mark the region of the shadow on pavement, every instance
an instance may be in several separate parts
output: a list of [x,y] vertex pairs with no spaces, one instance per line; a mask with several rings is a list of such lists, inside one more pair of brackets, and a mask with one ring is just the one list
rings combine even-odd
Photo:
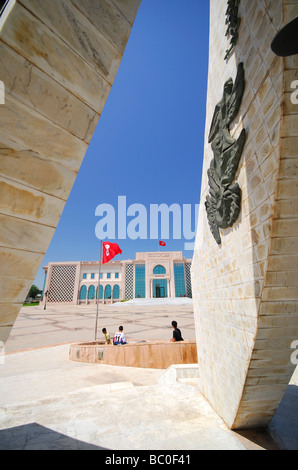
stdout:
[[35,423],[28,424],[11,428],[0,430],[0,450],[108,450],[103,448],[72,438]]
[[289,384],[287,389],[279,406],[270,424],[269,428],[270,432],[282,450],[298,450],[298,385]]
[[280,450],[280,449],[270,434],[267,429],[249,429],[247,430],[241,430],[233,431],[239,440],[247,450]]

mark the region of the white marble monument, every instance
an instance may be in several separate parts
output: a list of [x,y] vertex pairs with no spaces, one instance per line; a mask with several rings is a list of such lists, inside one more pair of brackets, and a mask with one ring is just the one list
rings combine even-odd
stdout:
[[[298,77],[298,55],[280,58],[271,49],[271,43],[278,31],[298,14],[298,0],[240,0],[237,18],[241,20],[237,43],[226,61],[224,56],[229,48],[229,38],[225,36],[227,28],[226,19],[227,1],[211,0],[210,37],[210,52],[204,160],[201,193],[201,203],[192,271],[192,282],[201,391],[230,428],[264,427],[270,422],[282,398],[295,367],[293,363],[293,341],[298,340],[298,108],[293,99],[293,82]],[[237,220],[231,227],[219,229],[221,243],[217,243],[210,229],[204,204],[210,191],[207,173],[214,155],[208,139],[215,108],[222,98],[224,84],[230,78],[235,82],[238,66],[242,62],[245,75],[245,88],[239,111],[230,127],[231,136],[236,140],[245,128],[247,136],[243,152],[234,180],[241,188],[241,209]]]

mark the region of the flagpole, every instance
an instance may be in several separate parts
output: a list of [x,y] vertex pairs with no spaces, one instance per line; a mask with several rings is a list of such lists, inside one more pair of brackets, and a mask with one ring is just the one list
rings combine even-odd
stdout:
[[96,311],[96,315],[95,332],[95,342],[97,338],[97,333],[98,315],[99,297],[100,278],[101,271],[102,253],[102,242],[101,240],[100,251],[99,269],[98,276],[98,284],[96,296],[96,302],[97,306]]

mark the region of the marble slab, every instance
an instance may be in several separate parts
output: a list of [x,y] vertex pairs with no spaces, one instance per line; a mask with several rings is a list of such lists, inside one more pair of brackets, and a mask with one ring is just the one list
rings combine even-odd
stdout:
[[0,212],[14,217],[17,217],[53,227],[56,227],[61,216],[65,203],[65,201],[25,186],[0,177]]
[[80,10],[78,10],[70,0],[52,0],[48,3],[43,0],[19,0],[23,5],[43,22],[74,50],[109,83],[112,84],[115,78],[121,59],[121,55],[117,50]]
[[7,141],[0,137],[0,175],[14,181],[59,198],[67,201],[67,199],[76,177],[77,173],[64,167],[57,163],[48,160],[37,153],[17,145],[12,146],[12,142]]
[[55,230],[54,228],[48,226],[6,215],[0,214],[0,247],[17,248],[21,250],[31,251],[33,252],[45,254],[48,246],[54,234]]
[[14,303],[0,302],[0,324],[4,327],[11,327],[14,323],[14,322],[18,315],[20,309],[23,304],[23,302],[19,303]]
[[31,280],[19,280],[21,279],[8,278],[0,276],[0,294],[1,302],[8,302],[19,303],[23,302],[27,295],[29,291],[31,284]]
[[139,7],[141,3],[141,0],[113,0],[113,2],[122,13],[128,20],[131,24],[133,24],[135,20]]
[[63,41],[55,34],[22,6],[17,3],[5,23],[1,31],[1,37],[5,38],[5,42],[43,71],[62,85],[73,94],[90,106],[96,112],[101,113],[111,87],[106,81]]
[[79,10],[83,12],[90,20],[94,25],[114,46],[122,55],[124,51],[131,29],[131,25],[111,0],[102,0],[99,2],[95,0],[72,0]]
[[50,160],[59,163],[70,170],[77,171],[79,170],[82,160],[86,152],[88,145],[68,132],[55,125],[35,111],[22,104],[14,98],[9,95],[6,98],[6,105],[1,108],[0,119],[0,127],[5,129],[5,137],[27,149],[33,150],[34,152],[39,153]]
[[44,255],[43,253],[26,252],[22,250],[0,247],[0,276],[12,277],[18,279],[26,279],[34,281],[36,274],[36,269],[41,265]]
[[[12,96],[39,113],[50,121],[88,143],[91,139],[99,118],[99,114],[89,107],[78,98],[73,95],[55,80],[34,65],[13,49],[0,41],[0,61],[1,79],[5,84],[5,89],[6,95],[10,94]],[[18,72],[22,70],[21,74]]]

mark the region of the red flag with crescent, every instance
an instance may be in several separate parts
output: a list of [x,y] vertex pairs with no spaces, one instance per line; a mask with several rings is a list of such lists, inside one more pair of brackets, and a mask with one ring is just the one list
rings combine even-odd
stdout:
[[122,250],[120,248],[118,244],[109,242],[102,242],[102,264],[108,263],[111,260],[118,254],[122,254]]

